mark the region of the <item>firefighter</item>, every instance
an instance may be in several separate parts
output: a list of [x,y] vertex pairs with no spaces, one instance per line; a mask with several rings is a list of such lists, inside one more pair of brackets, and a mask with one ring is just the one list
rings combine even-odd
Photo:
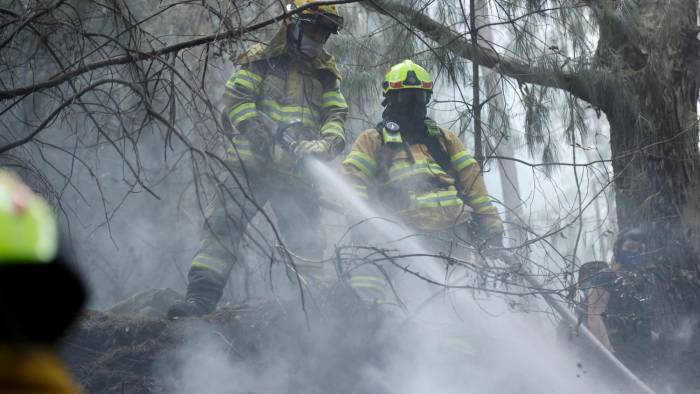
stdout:
[[651,324],[650,285],[653,279],[653,263],[646,249],[646,235],[642,230],[635,228],[621,233],[615,245],[613,261],[610,268],[602,269],[588,280],[589,291],[586,300],[586,322],[589,329],[607,349],[614,353],[629,366],[647,358],[651,351],[654,335]]
[[0,393],[76,393],[81,391],[63,366],[56,353],[56,345],[69,325],[73,322],[84,302],[85,291],[78,277],[58,255],[58,238],[56,221],[49,205],[11,174],[0,170]]
[[247,225],[268,201],[278,221],[277,227],[286,245],[294,254],[305,257],[295,265],[298,274],[305,279],[320,278],[323,266],[316,262],[322,257],[325,241],[321,230],[318,192],[299,164],[306,155],[329,161],[344,149],[346,140],[344,123],[349,109],[339,87],[340,75],[333,57],[323,48],[331,34],[337,34],[344,24],[335,5],[313,5],[316,0],[295,0],[288,8],[291,12],[301,7],[308,7],[293,15],[269,42],[253,46],[238,59],[240,67],[227,82],[224,97],[226,117],[232,126],[232,141],[227,157],[232,172],[207,210],[204,228],[206,235],[193,259],[189,273],[186,300],[173,305],[167,314],[172,318],[202,315],[214,310],[233,266],[240,257],[239,249]]
[[[408,59],[390,68],[382,84],[384,99],[382,103],[385,108],[381,122],[373,129],[366,130],[359,136],[343,164],[343,171],[359,197],[374,200],[399,217],[406,225],[423,233],[450,232],[457,228],[465,229],[470,221],[475,224],[480,236],[488,246],[502,247],[503,225],[498,213],[486,189],[480,167],[475,159],[452,131],[439,128],[433,120],[427,117],[427,107],[433,91],[433,79],[425,69]],[[362,298],[374,298],[373,301],[382,302],[386,285],[384,277],[360,271],[351,277],[351,286],[363,293]],[[370,295],[371,290],[375,290],[375,296]]]

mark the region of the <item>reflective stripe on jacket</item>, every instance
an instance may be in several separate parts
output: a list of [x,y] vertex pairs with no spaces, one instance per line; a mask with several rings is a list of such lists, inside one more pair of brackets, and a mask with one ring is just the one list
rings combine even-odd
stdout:
[[[345,124],[349,106],[339,88],[339,81],[333,58],[326,54],[325,62],[315,62],[312,67],[293,60],[286,54],[286,50],[271,48],[275,46],[287,45],[277,37],[269,44],[257,44],[242,56],[242,66],[232,76],[226,84],[224,99],[227,113],[232,125],[240,134],[234,142],[239,150],[255,154],[259,151],[261,142],[271,144],[274,137],[270,133],[276,130],[267,130],[260,118],[262,112],[281,126],[300,121],[304,126],[293,136],[298,140],[308,140],[320,138],[331,139],[335,152],[340,152],[346,143]],[[271,59],[265,53],[275,54]]]
[[[343,163],[343,171],[361,198],[368,198],[373,194],[366,192],[374,188],[380,196],[383,190],[389,189],[401,195],[389,201],[381,201],[389,208],[397,212],[406,223],[422,230],[437,231],[446,229],[456,224],[465,223],[472,215],[484,234],[498,233],[503,231],[500,217],[487,192],[479,165],[455,134],[445,129],[442,133],[441,142],[450,157],[451,165],[458,175],[460,184],[463,188],[466,195],[462,199],[455,186],[455,179],[435,161],[425,144],[414,144],[410,146],[413,162],[405,150],[399,148],[394,151],[385,179],[379,180],[378,167],[378,157],[382,141],[380,134],[374,128],[363,132],[355,142],[351,151]],[[401,206],[401,200],[408,202],[408,206]]]

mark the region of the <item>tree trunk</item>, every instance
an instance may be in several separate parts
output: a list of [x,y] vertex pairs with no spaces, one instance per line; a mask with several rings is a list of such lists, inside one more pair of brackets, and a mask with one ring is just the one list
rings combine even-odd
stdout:
[[[484,98],[488,100],[487,107],[489,111],[488,122],[491,139],[494,145],[494,155],[505,157],[515,157],[515,151],[509,138],[510,134],[510,126],[506,108],[505,97],[499,81],[499,75],[493,69],[483,68],[482,72],[484,87]],[[527,234],[524,228],[526,224],[523,220],[522,201],[520,189],[518,172],[514,160],[498,160],[498,166],[503,196],[503,204],[505,208],[505,238],[511,240],[508,246],[515,247],[523,244],[527,238]],[[487,0],[473,0],[475,15],[473,19],[478,30],[478,41],[480,46],[487,47],[494,42],[493,33],[493,28],[489,26],[490,20]],[[525,258],[528,254],[527,247],[520,252]]]
[[[653,259],[664,267],[660,283],[668,296],[664,307],[673,309],[673,315],[688,313],[699,305],[697,296],[698,240],[700,236],[698,217],[698,181],[700,175],[697,114],[698,92],[696,64],[699,55],[695,29],[697,25],[696,3],[686,0],[671,2],[642,2],[634,21],[616,24],[601,17],[600,42],[597,50],[599,65],[611,71],[616,79],[608,89],[601,106],[608,116],[611,128],[611,143],[616,191],[618,221],[621,230],[632,227],[641,227],[649,232],[651,237],[648,247]],[[604,14],[607,10],[597,9],[599,14]]]

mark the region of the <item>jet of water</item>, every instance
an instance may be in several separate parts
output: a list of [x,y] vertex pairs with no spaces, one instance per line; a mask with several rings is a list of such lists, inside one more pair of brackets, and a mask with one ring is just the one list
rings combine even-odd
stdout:
[[[303,161],[310,174],[319,182],[326,185],[335,198],[347,204],[348,208],[353,210],[362,218],[372,223],[373,229],[389,239],[405,239],[401,244],[402,252],[409,253],[428,254],[416,239],[411,237],[410,230],[390,220],[371,220],[386,217],[381,215],[366,201],[358,196],[350,185],[339,174],[324,163],[314,158],[308,158]],[[630,371],[599,343],[585,327],[580,327],[583,337],[596,352],[598,360],[618,372],[631,392],[638,393],[655,393],[650,388]],[[543,300],[557,312],[564,321],[570,324],[575,324],[577,320],[570,311],[551,295],[543,293]],[[441,264],[424,262],[420,265],[429,279],[440,282],[440,278],[444,278],[444,268]],[[524,278],[531,287],[538,289],[543,288],[534,277],[524,274]],[[452,300],[461,304],[468,302],[468,297],[462,295]]]

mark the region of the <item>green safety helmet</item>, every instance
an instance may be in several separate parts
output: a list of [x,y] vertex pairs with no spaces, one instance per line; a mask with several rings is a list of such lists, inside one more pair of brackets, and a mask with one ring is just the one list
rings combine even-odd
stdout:
[[384,95],[386,96],[389,92],[407,89],[418,89],[432,92],[433,86],[433,80],[430,74],[424,68],[410,60],[405,60],[398,64],[394,65],[386,75],[382,85]]
[[58,236],[56,219],[51,208],[42,198],[35,194],[14,175],[0,170],[0,265],[12,263],[35,264],[42,264],[50,262],[56,255],[58,248]]
[[75,272],[59,251],[58,227],[54,212],[45,200],[33,192],[14,175],[0,168],[0,344],[53,344],[57,342],[76,317],[85,301],[86,293],[80,277]]

